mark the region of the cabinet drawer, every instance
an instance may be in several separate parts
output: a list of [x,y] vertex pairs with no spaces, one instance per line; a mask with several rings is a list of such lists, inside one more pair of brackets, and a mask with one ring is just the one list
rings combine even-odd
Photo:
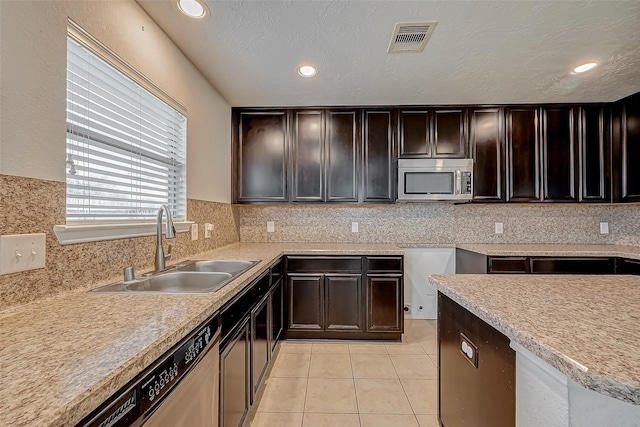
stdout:
[[488,273],[508,274],[515,273],[529,273],[529,265],[527,257],[490,257],[488,260]]
[[402,273],[403,269],[403,257],[367,257],[367,267],[368,273]]
[[531,258],[531,272],[538,274],[614,274],[614,260],[611,258],[593,257],[585,258],[569,258],[563,257],[561,258]]
[[362,257],[287,257],[287,273],[296,273],[307,272],[316,273],[341,272],[360,273],[362,269]]
[[618,260],[618,264],[616,272],[618,274],[623,274],[640,275],[640,260],[620,258]]

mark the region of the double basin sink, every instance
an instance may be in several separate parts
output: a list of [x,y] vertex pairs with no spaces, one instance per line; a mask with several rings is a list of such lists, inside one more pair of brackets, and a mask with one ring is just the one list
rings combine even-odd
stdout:
[[211,293],[220,289],[260,261],[234,260],[194,260],[174,265],[162,272],[126,282],[119,282],[97,288],[89,291],[99,293],[144,293],[167,294],[196,294]]

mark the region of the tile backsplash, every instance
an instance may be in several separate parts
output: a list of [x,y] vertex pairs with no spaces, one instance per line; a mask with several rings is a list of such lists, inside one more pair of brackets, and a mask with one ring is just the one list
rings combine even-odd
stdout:
[[[392,205],[353,206],[340,205],[324,206],[297,205],[279,206],[239,206],[240,216],[240,241],[245,242],[298,242],[393,243],[405,246],[452,245],[459,243],[516,243],[607,244],[640,245],[640,208],[636,205],[519,204],[515,205],[495,204],[471,204],[457,205],[445,203],[400,203]],[[600,235],[599,224],[602,220],[609,223],[610,234]],[[495,234],[495,222],[503,222],[504,234]],[[275,230],[272,234],[266,231],[266,221],[274,221]],[[354,220],[359,223],[359,233],[351,233],[351,224]]]
[[[139,273],[152,269],[155,250],[155,236],[151,236],[66,245],[60,245],[53,232],[53,225],[65,224],[65,183],[4,175],[0,175],[0,234],[46,233],[46,268],[7,275],[0,275],[0,310],[79,287],[120,279],[123,267],[134,266]],[[173,259],[176,260],[239,241],[239,211],[229,204],[187,199],[187,218],[199,225],[199,239],[193,242],[189,233],[179,233],[173,241]],[[215,227],[211,239],[204,239],[204,222],[213,223]]]

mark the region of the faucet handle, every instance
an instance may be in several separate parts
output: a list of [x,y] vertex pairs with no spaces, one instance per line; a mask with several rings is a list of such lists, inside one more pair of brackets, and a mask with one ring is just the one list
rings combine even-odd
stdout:
[[165,260],[170,260],[171,258],[172,249],[172,245],[171,244],[168,246],[168,250],[166,255],[164,256]]

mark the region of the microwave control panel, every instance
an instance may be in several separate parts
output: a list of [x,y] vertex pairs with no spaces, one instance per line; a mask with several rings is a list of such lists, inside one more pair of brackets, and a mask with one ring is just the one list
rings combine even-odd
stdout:
[[472,185],[471,172],[462,172],[461,175],[461,194],[472,194]]

